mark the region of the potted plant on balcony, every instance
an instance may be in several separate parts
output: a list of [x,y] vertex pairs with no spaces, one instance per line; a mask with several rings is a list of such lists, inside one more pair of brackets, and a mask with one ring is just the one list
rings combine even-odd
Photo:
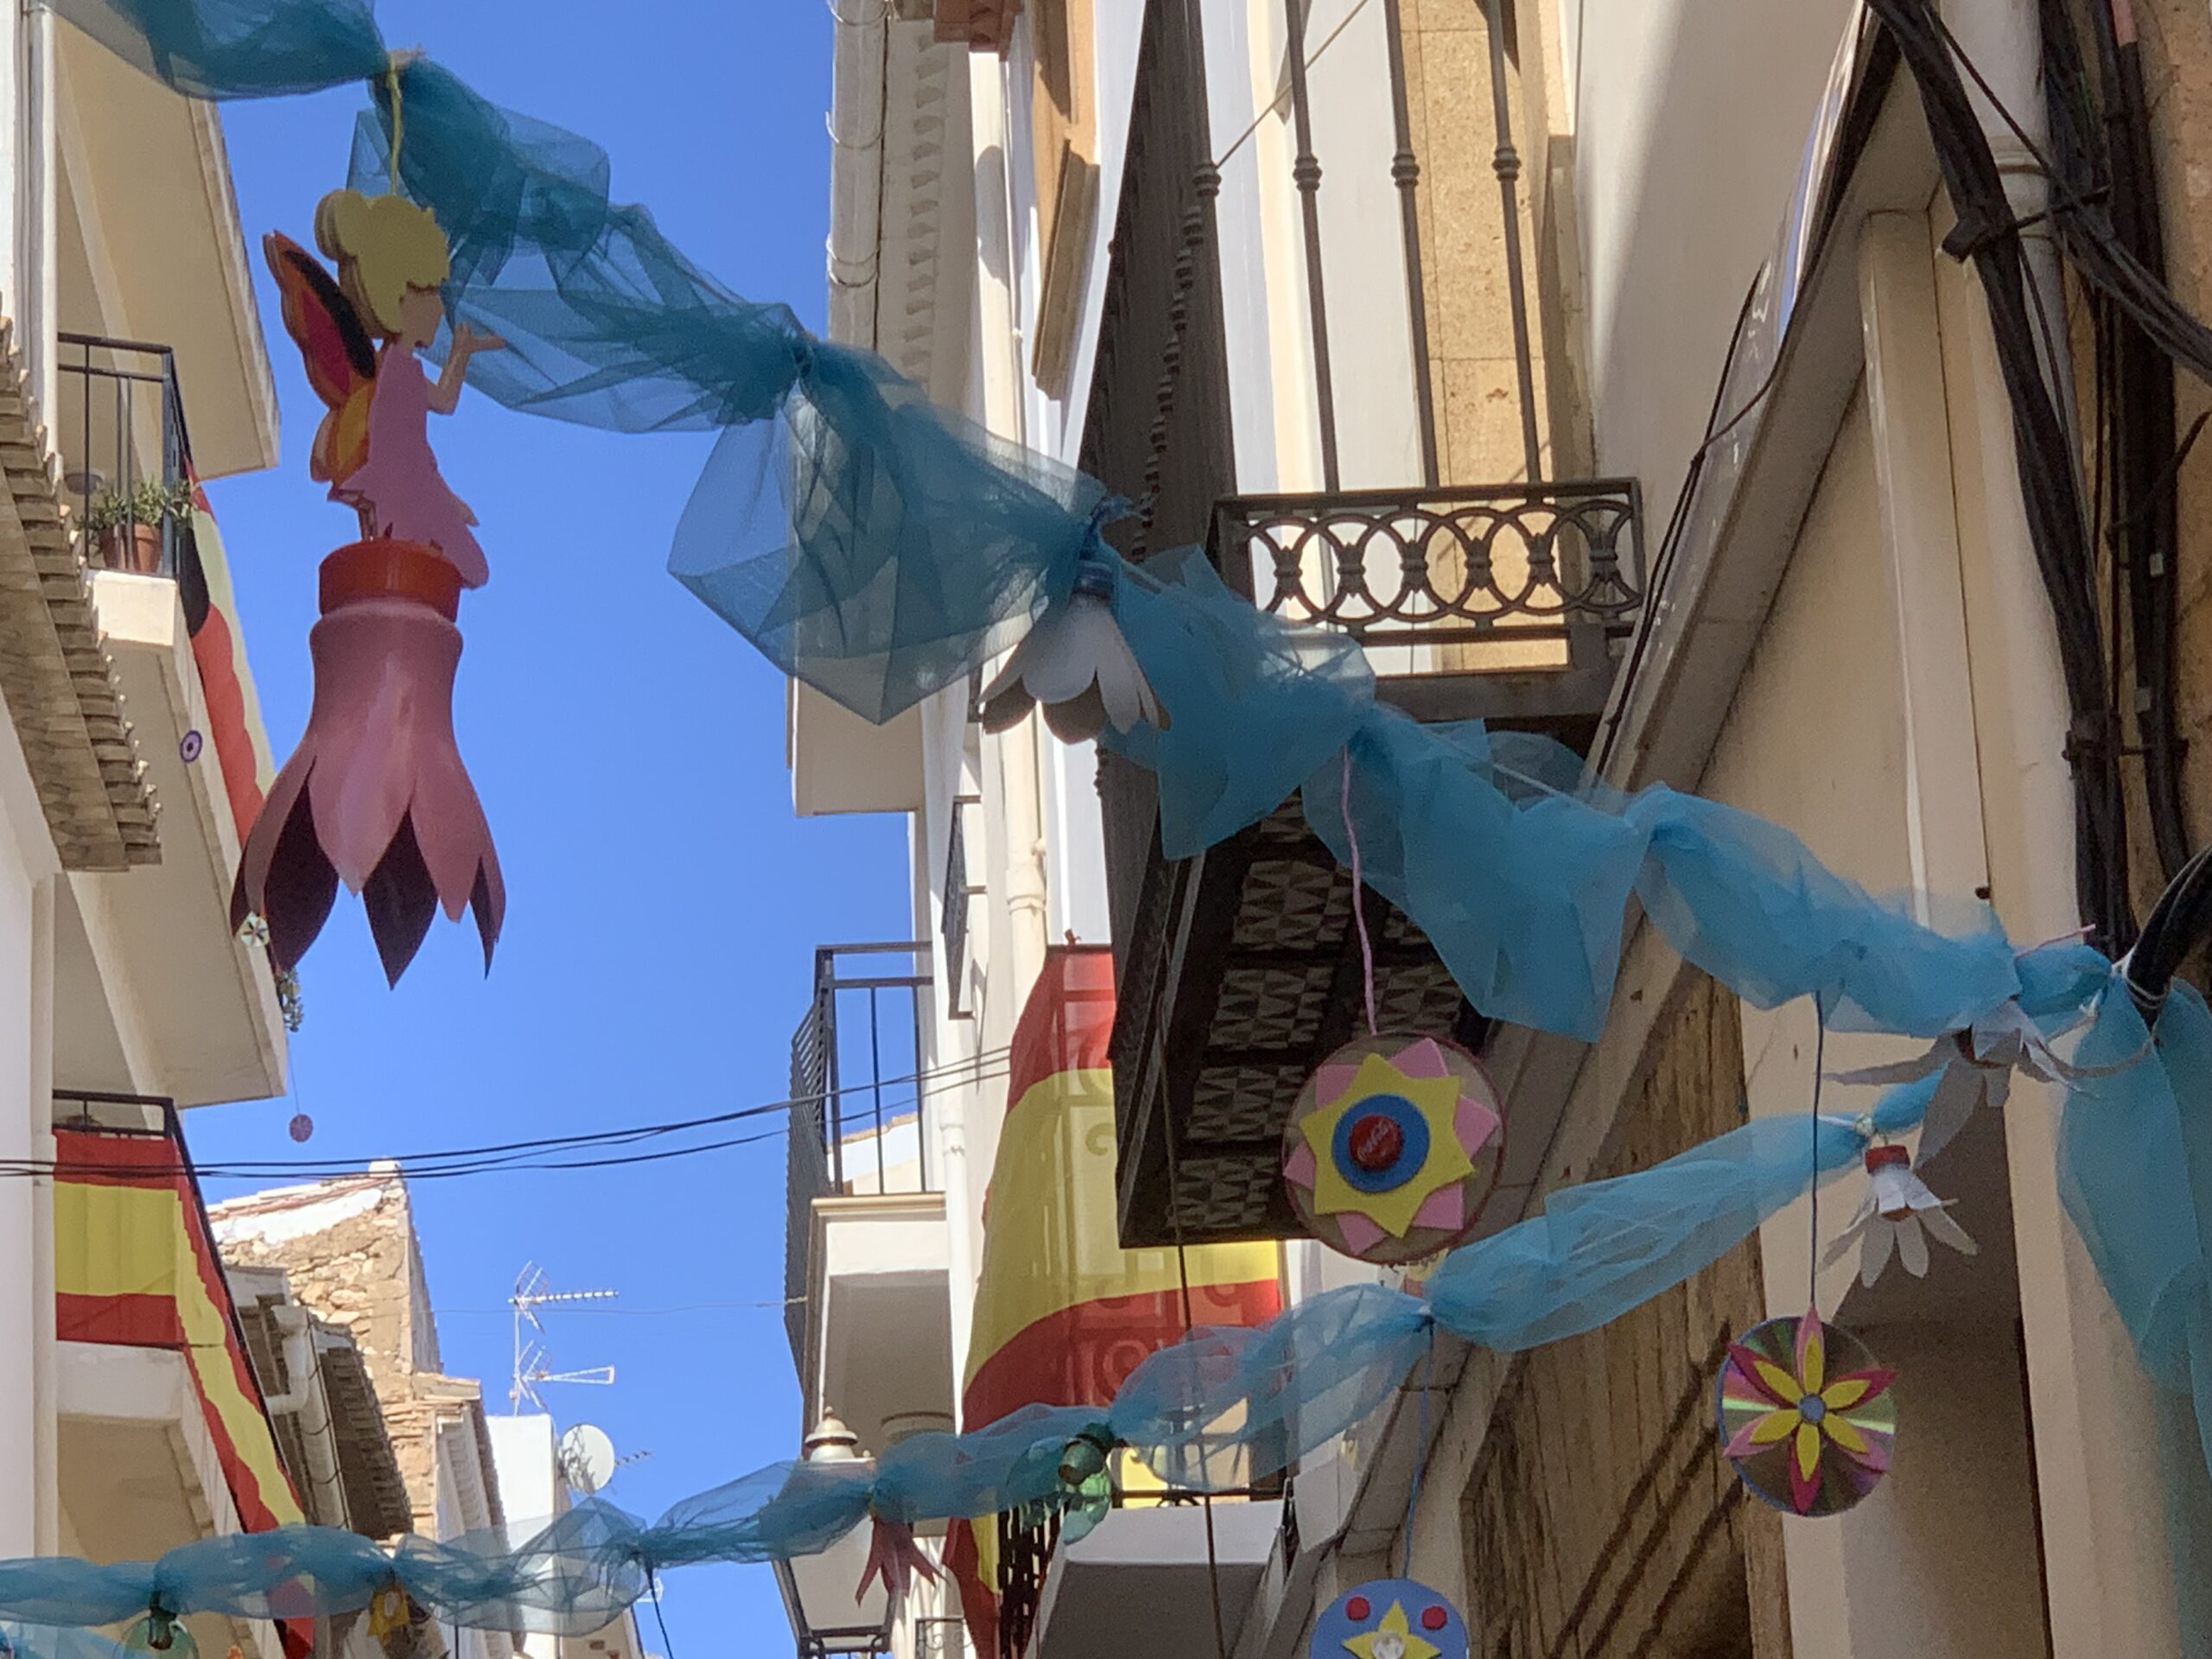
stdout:
[[173,518],[183,518],[192,512],[194,490],[189,482],[166,483],[159,479],[143,479],[130,487],[105,490],[89,504],[83,524],[91,545],[97,550],[99,561],[105,569],[143,574],[159,574],[162,567],[163,523]]

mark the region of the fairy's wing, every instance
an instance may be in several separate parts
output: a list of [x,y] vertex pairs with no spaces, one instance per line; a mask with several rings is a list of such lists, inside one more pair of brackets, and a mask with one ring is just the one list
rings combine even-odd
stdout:
[[310,385],[328,410],[318,429],[310,454],[310,475],[319,481],[338,483],[353,474],[366,459],[369,404],[377,368],[376,346],[338,284],[319,261],[290,238],[272,232],[264,238],[264,255],[277,284],[285,328],[301,351]]

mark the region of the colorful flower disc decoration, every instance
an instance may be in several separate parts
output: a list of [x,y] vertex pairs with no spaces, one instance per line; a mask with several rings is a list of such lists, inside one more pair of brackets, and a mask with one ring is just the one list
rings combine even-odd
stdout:
[[1470,1235],[1497,1176],[1503,1128],[1495,1091],[1477,1059],[1457,1045],[1431,1037],[1399,1033],[1362,1038],[1336,1051],[1306,1084],[1285,1132],[1283,1174],[1294,1205],[1310,1234],[1338,1252],[1371,1263],[1402,1266],[1449,1248]]
[[1751,1492],[1787,1513],[1809,1517],[1836,1515],[1852,1508],[1874,1489],[1889,1468],[1897,1424],[1893,1370],[1878,1365],[1861,1342],[1847,1331],[1824,1325],[1815,1309],[1799,1319],[1774,1319],[1755,1326],[1730,1348],[1719,1377],[1717,1413],[1722,1452]]
[[1468,1659],[1469,1637],[1463,1618],[1440,1592],[1412,1580],[1383,1580],[1357,1585],[1330,1605],[1316,1622],[1308,1659]]

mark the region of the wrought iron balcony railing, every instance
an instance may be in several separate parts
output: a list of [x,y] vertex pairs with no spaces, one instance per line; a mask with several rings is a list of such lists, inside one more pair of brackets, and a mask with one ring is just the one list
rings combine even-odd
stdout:
[[[812,1209],[816,1198],[935,1192],[937,1174],[929,1162],[925,1081],[920,1075],[921,1030],[931,976],[919,969],[928,962],[929,944],[924,942],[819,946],[810,1004],[792,1038],[787,1155],[785,1316],[793,1352],[803,1369]],[[855,960],[884,963],[892,971],[855,970]]]
[[197,569],[190,497],[196,483],[172,347],[156,344],[65,333],[59,335],[60,420],[55,438],[63,455],[65,500],[87,563],[94,567],[181,579]]
[[1217,505],[1210,554],[1226,582],[1266,609],[1292,620],[1341,628],[1370,646],[1471,645],[1566,639],[1576,627],[1593,627],[1613,638],[1628,633],[1644,601],[1640,490],[1626,479],[1228,498]]

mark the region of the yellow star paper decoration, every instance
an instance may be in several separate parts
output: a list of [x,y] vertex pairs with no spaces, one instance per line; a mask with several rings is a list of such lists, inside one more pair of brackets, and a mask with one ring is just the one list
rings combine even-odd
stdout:
[[[1362,1058],[1350,1086],[1332,1103],[1307,1117],[1301,1128],[1315,1160],[1313,1211],[1317,1215],[1357,1211],[1395,1237],[1404,1238],[1422,1204],[1437,1190],[1469,1178],[1474,1171],[1471,1158],[1458,1139],[1454,1121],[1462,1090],[1454,1077],[1411,1077],[1382,1055],[1368,1054]],[[1376,1096],[1397,1096],[1409,1103],[1427,1123],[1429,1132],[1427,1158],[1410,1179],[1383,1192],[1362,1192],[1345,1179],[1334,1160],[1333,1142],[1338,1124],[1348,1115],[1357,1115]],[[1427,1659],[1409,1651],[1407,1659]]]
[[1411,1630],[1402,1604],[1395,1599],[1376,1628],[1344,1639],[1343,1646],[1359,1659],[1434,1659],[1441,1649]]

